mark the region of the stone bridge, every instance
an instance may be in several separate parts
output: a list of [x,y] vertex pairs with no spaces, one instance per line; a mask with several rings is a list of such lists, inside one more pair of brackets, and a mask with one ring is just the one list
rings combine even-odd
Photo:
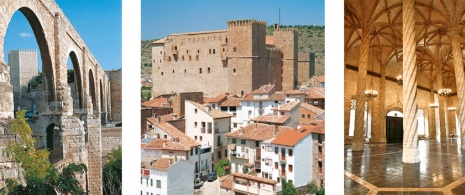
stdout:
[[[42,84],[38,90],[38,101],[37,106],[39,117],[30,123],[38,148],[47,148],[51,150],[50,160],[60,169],[70,163],[85,163],[88,168],[88,174],[78,177],[83,187],[89,189],[91,194],[102,194],[102,163],[101,128],[108,120],[111,112],[110,85],[109,79],[83,40],[54,0],[0,0],[0,119],[5,119],[14,116],[13,90],[10,80],[9,68],[4,59],[4,38],[10,21],[14,13],[21,12],[27,19],[32,28],[39,47],[42,64]],[[75,76],[74,83],[68,83],[67,72],[67,61],[69,57],[72,62]],[[6,163],[7,159],[0,157],[0,163]],[[4,176],[0,181],[5,180]]]

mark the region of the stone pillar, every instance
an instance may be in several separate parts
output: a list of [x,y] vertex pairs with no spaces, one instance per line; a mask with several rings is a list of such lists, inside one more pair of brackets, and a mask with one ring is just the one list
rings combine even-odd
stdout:
[[364,113],[365,109],[364,106],[366,97],[365,94],[366,85],[367,69],[368,62],[369,44],[369,38],[368,33],[364,31],[362,34],[360,49],[359,64],[357,78],[357,86],[356,101],[357,107],[356,105],[355,124],[355,129],[353,143],[353,148],[352,146],[353,151],[364,151],[364,138],[363,134],[364,128]]
[[0,59],[0,112],[0,119],[13,118],[14,116],[14,112],[13,114],[14,109],[13,88],[11,84],[10,83],[10,76],[9,71],[10,73],[9,66],[2,60],[4,59]]
[[[439,134],[440,140],[441,142],[446,141],[446,131],[447,127],[446,122],[447,109],[446,98],[442,96],[438,96],[438,106],[439,112],[440,132],[439,130],[440,136]],[[438,74],[437,82],[438,86],[438,88],[442,88],[444,87],[443,84],[442,75],[440,74]]]
[[[452,39],[452,47],[454,66],[456,82],[458,101],[458,109],[457,107],[458,112],[459,124],[462,140],[464,140],[465,140],[464,132],[465,124],[465,85],[463,59],[462,52],[460,44],[460,36],[458,32],[456,31],[455,30]],[[462,144],[462,150],[465,150],[465,144]],[[464,143],[463,141],[461,142]]]
[[[435,108],[429,107],[428,117],[429,135],[430,139],[436,139],[436,123],[435,112]],[[430,84],[430,94],[429,92],[430,99],[430,103],[435,103],[434,98],[434,81],[432,81]],[[431,79],[433,80],[435,79]]]
[[386,119],[385,98],[385,65],[381,65],[381,73],[380,86],[378,98],[379,98],[379,109],[378,118],[379,124],[378,128],[376,128],[372,129],[373,133],[373,141],[371,142],[378,143],[386,143]]
[[366,138],[370,141],[372,137],[372,129],[373,124],[372,122],[373,116],[372,118],[373,112],[374,101],[371,97],[371,99],[368,99],[367,114],[367,123],[366,134]]
[[87,130],[89,138],[88,155],[88,183],[90,194],[103,194],[102,185],[103,180],[102,177],[102,156],[101,133],[101,129],[100,120],[96,117],[92,117],[92,115],[88,115],[87,119],[86,117]]
[[416,163],[420,162],[420,158],[418,146],[418,120],[417,112],[418,108],[417,101],[417,83],[416,76],[417,72],[416,61],[416,56],[415,29],[415,23],[414,14],[415,16],[414,0],[404,0],[403,3],[403,76],[404,80],[403,87],[403,110],[404,114],[403,125],[404,134],[403,139],[403,154],[402,161],[405,163]]

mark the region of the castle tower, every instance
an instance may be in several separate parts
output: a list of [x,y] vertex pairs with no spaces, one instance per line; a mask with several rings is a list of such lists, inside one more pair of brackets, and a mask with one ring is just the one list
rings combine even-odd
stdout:
[[227,21],[228,31],[227,54],[228,60],[229,91],[234,94],[243,95],[248,93],[264,84],[269,82],[261,76],[259,64],[263,57],[266,56],[266,22],[254,20],[234,20],[234,21]]
[[26,98],[23,98],[23,95],[28,92],[28,83],[33,77],[38,75],[38,69],[37,50],[13,50],[8,52],[8,64],[10,67],[10,71],[11,85],[13,86],[14,104],[15,106],[14,111],[18,110],[18,107],[25,107],[30,110],[33,109],[33,103],[27,102]]
[[282,80],[283,91],[292,90],[297,86],[298,71],[298,30],[293,28],[283,28],[275,27],[275,30],[273,34],[274,43],[276,48],[282,49],[283,55],[283,75],[282,73],[283,82]]

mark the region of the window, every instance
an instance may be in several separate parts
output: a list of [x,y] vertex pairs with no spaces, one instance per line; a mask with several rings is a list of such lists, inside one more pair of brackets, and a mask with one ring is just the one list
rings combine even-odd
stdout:
[[196,61],[200,60],[199,59],[198,55],[196,55]]
[[155,187],[160,188],[161,188],[161,180],[156,180],[156,184],[157,186]]
[[233,73],[236,73],[236,68],[234,68],[233,71]]
[[289,172],[293,172],[293,165],[288,165],[288,170]]
[[[233,123],[233,127],[236,128],[237,128],[237,123]],[[234,114],[235,114],[235,113],[234,112]]]
[[318,104],[318,100],[314,100],[313,103],[314,106],[317,106]]
[[193,60],[192,59],[190,55],[189,56],[189,61]]
[[226,149],[225,152],[225,157],[227,157],[227,153],[228,154]]
[[256,141],[255,143],[256,147],[260,147],[260,145],[259,141]]
[[141,184],[143,184],[143,178],[141,176]]
[[278,154],[279,152],[279,151],[278,147],[275,147],[275,154]]
[[225,43],[228,43],[228,38],[226,38],[225,41]]
[[202,68],[199,68],[199,74],[202,74]]
[[221,111],[226,112],[228,111],[228,107],[221,107]]
[[197,114],[197,109],[194,109],[194,113]]
[[305,118],[305,114],[302,114],[302,118]]
[[236,52],[236,47],[234,47],[233,50],[233,52]]
[[199,53],[201,51],[199,50],[196,52]]
[[149,181],[148,179],[150,178],[146,178],[146,186],[148,186],[148,182],[149,184],[148,180]]
[[177,51],[177,46],[175,46],[175,51]]
[[292,156],[293,155],[293,151],[294,150],[290,149],[288,151],[289,154],[287,155]]
[[277,177],[277,183],[280,183],[280,177]]
[[271,165],[271,159],[265,159],[265,165],[269,165],[267,166]]
[[213,54],[215,54],[215,49],[213,49]]
[[182,56],[182,61],[185,61],[184,56]]
[[311,118],[311,115],[309,114],[308,113],[307,118]]
[[279,166],[278,162],[275,162],[275,164],[274,168],[277,169],[279,168]]
[[184,69],[184,73],[186,73],[186,69]]
[[163,76],[163,72],[161,72],[161,76]]
[[235,144],[236,144],[236,138],[232,138],[232,143]]
[[202,141],[202,136],[200,136],[200,141]]
[[241,144],[244,145],[246,144],[246,140],[245,139],[241,139]]
[[197,128],[197,122],[194,122],[194,128]]
[[199,153],[198,149],[200,148],[196,148],[195,151],[195,155],[198,155],[198,151]]
[[189,50],[186,50],[186,53],[189,54]]
[[208,73],[210,73],[210,67],[208,67]]
[[222,159],[221,158],[222,154],[221,156],[221,151],[218,151],[217,155],[218,159]]
[[266,151],[268,152],[272,152],[272,147],[270,146],[266,146]]
[[168,62],[172,61],[171,60],[171,56],[168,57]]
[[164,139],[166,140],[167,139],[167,135],[164,135]]
[[173,68],[172,73],[174,73],[175,72]]
[[191,148],[190,153],[191,157],[193,154],[193,148]]
[[212,53],[210,48],[209,50],[209,54],[211,54]]
[[160,51],[160,54],[162,54],[162,51]]
[[195,137],[195,140],[197,140],[197,136],[193,136]]
[[151,185],[149,186],[153,186],[153,179],[150,179],[150,180]]

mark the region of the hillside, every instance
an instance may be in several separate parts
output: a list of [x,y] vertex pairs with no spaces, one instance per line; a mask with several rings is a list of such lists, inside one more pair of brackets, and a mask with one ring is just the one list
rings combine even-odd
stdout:
[[[299,52],[312,52],[316,53],[316,60],[315,58],[316,66],[316,73],[320,75],[324,74],[324,66],[325,62],[324,58],[325,50],[325,26],[316,26],[298,25],[294,26],[288,25],[290,26],[282,26],[287,28],[291,27],[295,28],[299,30]],[[141,41],[141,71],[142,75],[151,73],[151,42],[158,40],[154,39],[152,40],[147,40]],[[273,31],[273,25],[268,26],[266,31],[267,35],[272,35]]]

